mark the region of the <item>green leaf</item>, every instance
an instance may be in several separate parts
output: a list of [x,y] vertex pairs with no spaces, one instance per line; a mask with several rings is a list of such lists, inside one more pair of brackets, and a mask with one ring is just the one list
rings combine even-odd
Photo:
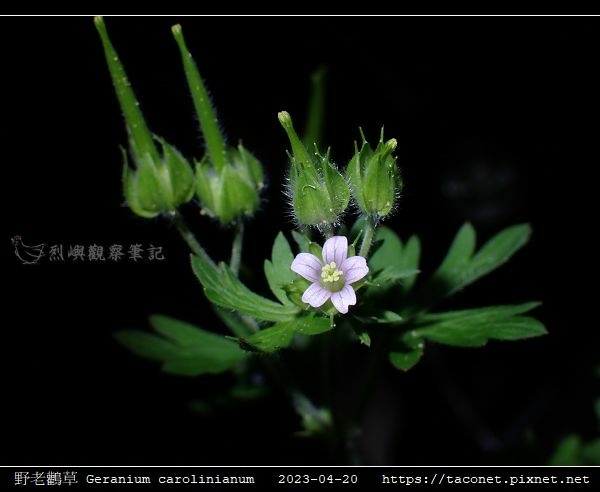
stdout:
[[115,334],[117,340],[139,356],[162,362],[162,367],[165,372],[181,375],[192,376],[208,373],[219,373],[230,369],[245,359],[246,355],[236,344],[217,334],[206,331],[196,326],[178,320],[163,316],[151,316],[150,323],[160,336],[136,330],[125,330]]
[[435,322],[468,318],[473,321],[477,321],[482,323],[486,323],[494,320],[526,313],[541,305],[541,302],[529,302],[517,305],[501,305],[478,308],[426,314],[419,317],[416,321],[421,324]]
[[209,263],[207,259],[192,255],[192,268],[204,288],[205,294],[210,301],[219,306],[237,311],[256,318],[271,321],[286,321],[292,319],[298,311],[297,307],[283,305],[265,298],[249,290],[231,271],[228,266],[222,263],[216,269]]
[[292,230],[292,235],[295,241],[298,245],[300,249],[301,252],[309,252],[309,247],[311,242],[306,235],[300,233],[294,230],[293,232]]
[[436,297],[442,297],[450,293],[460,285],[475,250],[476,242],[476,236],[475,231],[471,224],[465,223],[461,228],[456,235],[450,247],[446,256],[436,271],[429,280],[425,289],[428,291],[435,291]]
[[115,333],[114,336],[119,343],[123,345],[131,351],[137,356],[157,361],[160,361],[177,356],[177,348],[170,342],[162,338],[149,333],[136,330],[122,330]]
[[373,271],[379,271],[389,267],[394,267],[401,271],[402,263],[403,245],[401,240],[394,231],[387,227],[383,226],[378,229],[375,236],[375,241],[382,241],[382,243],[376,251],[372,255],[369,260],[369,264]]
[[294,280],[296,276],[290,267],[294,258],[290,245],[282,232],[279,232],[274,242],[272,252],[271,261],[265,259],[264,266],[264,272],[272,292],[283,304],[289,305],[293,305],[283,288],[290,285]]
[[544,325],[535,319],[527,316],[516,316],[500,317],[492,315],[478,314],[478,315],[453,318],[440,321],[415,330],[423,338],[437,342],[450,345],[471,347],[484,345],[489,339],[504,340],[518,340],[542,335],[546,333]]
[[302,420],[303,431],[299,433],[300,435],[311,436],[322,434],[330,433],[333,426],[333,420],[330,409],[323,407],[318,407],[311,402],[306,396],[296,391],[293,396],[293,405],[296,412],[301,416]]
[[553,455],[550,459],[548,464],[551,466],[572,466],[581,464],[580,454],[581,454],[582,443],[581,438],[577,435],[571,435],[564,438],[559,444]]
[[290,325],[291,321],[285,323],[281,323],[262,330],[248,337],[248,341],[262,351],[267,352],[273,352],[289,346],[293,339],[294,331]]
[[390,362],[398,369],[405,371],[407,371],[416,365],[422,357],[424,349],[424,342],[417,332],[413,330],[404,333],[396,343],[389,355]]
[[333,327],[329,319],[327,318],[316,316],[307,316],[296,319],[290,323],[294,331],[300,334],[310,336],[318,335],[325,332],[330,331]]
[[356,319],[363,323],[391,324],[398,324],[402,322],[403,318],[398,314],[394,312],[390,311],[383,311],[377,315],[367,316],[355,316]]
[[430,279],[417,294],[410,306],[405,310],[405,314],[411,314],[416,312],[423,311],[436,304],[445,297],[454,294],[505,263],[513,254],[526,244],[529,239],[531,232],[530,226],[526,224],[517,225],[505,229],[493,237],[486,243],[473,255],[475,244],[475,232],[470,224],[465,224],[458,232],[445,258],[440,266]]
[[451,293],[461,289],[494,270],[509,260],[511,256],[524,246],[528,242],[531,235],[531,227],[527,224],[521,224],[507,228],[496,235],[483,245],[473,257],[459,283],[451,292]]
[[312,336],[320,334],[333,329],[329,319],[321,317],[311,316],[306,316],[286,322],[280,323],[264,329],[248,337],[247,341],[260,350],[266,352],[273,352],[289,346],[295,333]]
[[400,281],[404,291],[410,290],[419,272],[417,268],[420,248],[418,240],[415,236],[411,237],[405,247],[395,232],[386,227],[382,227],[377,230],[375,238],[375,243],[374,252],[369,260],[370,270],[374,273],[373,280],[375,286],[370,288],[371,291],[377,291],[392,286],[390,285]]
[[418,349],[410,349],[405,352],[390,352],[389,359],[393,366],[400,370],[407,371],[409,370],[417,364],[422,356],[422,351]]
[[368,332],[367,331],[363,331],[359,333],[358,332],[358,337],[361,343],[369,347],[371,346],[371,338]]
[[582,457],[585,465],[600,465],[600,438],[586,444],[583,448],[581,452]]
[[[421,250],[420,239],[415,235],[410,237],[405,246],[399,267],[401,271],[405,271],[409,272],[414,271],[418,271]],[[417,278],[416,274],[415,276],[406,277],[402,283],[403,292],[407,293],[411,290]]]
[[419,270],[402,270],[395,266],[388,266],[382,270],[377,273],[374,277],[372,281],[375,284],[379,286],[384,286],[396,283],[400,281],[414,277],[419,274]]

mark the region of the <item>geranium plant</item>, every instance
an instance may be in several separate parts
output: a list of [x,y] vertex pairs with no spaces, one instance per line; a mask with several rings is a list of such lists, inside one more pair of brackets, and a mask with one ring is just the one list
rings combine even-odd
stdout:
[[[361,132],[361,144],[354,143],[354,154],[346,165],[338,167],[330,159],[330,151],[317,148],[315,133],[308,132],[304,139],[296,133],[290,114],[282,110],[271,123],[280,124],[290,140],[288,178],[281,188],[288,198],[295,228],[289,232],[289,223],[283,224],[264,263],[264,275],[273,294],[269,298],[255,292],[240,279],[244,235],[260,205],[265,173],[268,169],[244,145],[231,146],[225,141],[204,83],[185,42],[181,26],[172,27],[206,147],[206,154],[190,161],[171,144],[150,132],[117,53],[110,41],[103,19],[95,19],[128,132],[128,149],[123,151],[123,183],[125,199],[131,210],[142,218],[172,221],[191,250],[191,267],[229,336],[165,316],[151,316],[150,323],[155,332],[132,330],[118,331],[117,339],[137,355],[159,361],[164,371],[185,377],[232,371],[241,383],[230,394],[253,392],[249,374],[259,367],[268,375],[274,352],[281,352],[276,363],[285,364],[286,352],[307,350],[317,339],[338,331],[338,341],[378,347],[377,357],[384,357],[397,369],[408,372],[424,357],[428,343],[477,348],[492,340],[520,340],[545,334],[543,323],[526,314],[539,305],[538,301],[454,311],[437,311],[438,304],[501,266],[528,242],[532,230],[524,223],[502,230],[478,248],[474,228],[468,223],[461,227],[439,267],[431,274],[420,271],[421,242],[416,235],[404,240],[383,222],[396,211],[403,184],[396,157],[397,139],[384,139],[383,130],[374,148]],[[301,418],[304,434],[353,434],[360,425],[360,415],[353,415],[341,423],[328,405],[310,400],[303,389],[289,384],[283,387]],[[179,207],[189,203],[202,209],[196,220],[213,220],[236,231],[228,262],[210,256],[185,223]],[[311,118],[321,110],[315,96]],[[335,350],[343,350],[344,344],[336,343]]]

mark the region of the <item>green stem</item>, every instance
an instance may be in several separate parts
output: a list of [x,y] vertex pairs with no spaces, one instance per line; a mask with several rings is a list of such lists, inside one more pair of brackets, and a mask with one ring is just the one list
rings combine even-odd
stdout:
[[371,396],[376,384],[381,366],[381,353],[382,341],[377,337],[373,337],[372,346],[369,355],[366,368],[364,373],[364,377],[357,394],[353,411],[351,417],[351,422],[356,425],[360,426],[361,424]]
[[239,272],[241,261],[241,257],[243,245],[244,228],[244,224],[240,219],[236,226],[236,231],[232,246],[230,263],[230,267],[233,272],[236,276],[239,276]]
[[172,27],[173,35],[178,45],[181,55],[185,73],[207,148],[208,153],[211,163],[219,173],[226,164],[225,144],[223,136],[219,128],[218,121],[207,91],[196,65],[190,53],[187,48],[180,24]]
[[367,216],[365,223],[365,227],[363,233],[363,239],[359,253],[359,255],[366,258],[370,249],[373,240],[376,227],[375,220],[371,216]]
[[320,229],[322,233],[326,240],[332,237],[333,235],[333,226],[330,224],[326,224],[322,226],[320,226]]
[[325,79],[326,69],[322,67],[311,75],[311,86],[307,120],[303,137],[303,141],[306,147],[310,148],[314,145],[320,149],[323,138],[323,130],[325,118]]
[[217,267],[204,248],[202,247],[186,224],[183,218],[179,212],[175,212],[173,215],[173,222],[177,228],[181,236],[194,254],[204,259],[215,268]]

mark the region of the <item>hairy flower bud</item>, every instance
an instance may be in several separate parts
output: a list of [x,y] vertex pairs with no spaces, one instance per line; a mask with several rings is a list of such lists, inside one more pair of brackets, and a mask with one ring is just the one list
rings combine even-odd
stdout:
[[204,212],[217,219],[223,224],[227,224],[244,216],[252,216],[260,205],[259,191],[263,186],[263,172],[260,162],[240,144],[237,149],[233,148],[227,148],[225,164],[219,171],[210,165],[208,155],[200,162],[196,162],[196,193],[202,204]]
[[340,216],[347,208],[350,196],[348,185],[343,177],[329,159],[329,151],[324,157],[315,151],[311,156],[295,132],[289,113],[283,111],[278,114],[279,121],[286,132],[291,143],[290,166],[289,178],[290,184],[289,193],[295,218],[301,225],[316,226],[322,229],[329,227],[337,222]]
[[392,154],[398,144],[394,138],[384,142],[382,129],[380,139],[374,151],[360,131],[363,141],[360,150],[355,142],[355,152],[346,169],[346,176],[350,184],[352,195],[360,211],[364,214],[374,216],[378,219],[384,218],[392,212],[397,197],[402,187],[402,183],[396,163],[396,158]]
[[141,158],[134,153],[135,169],[131,169],[127,161],[127,153],[123,150],[124,163],[123,176],[123,182],[124,192],[127,203],[133,212],[145,218],[152,218],[161,213],[172,213],[181,205],[187,202],[192,198],[194,191],[194,178],[192,170],[187,161],[176,149],[157,137],[162,147],[162,157],[155,161],[150,158]]

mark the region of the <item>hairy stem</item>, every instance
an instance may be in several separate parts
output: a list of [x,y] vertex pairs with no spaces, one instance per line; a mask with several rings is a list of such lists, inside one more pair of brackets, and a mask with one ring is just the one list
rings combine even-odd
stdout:
[[365,223],[365,227],[363,233],[363,238],[360,250],[358,255],[366,258],[371,247],[374,235],[376,229],[376,225],[375,221],[372,216],[367,216]]
[[236,276],[239,276],[239,272],[241,261],[241,257],[243,245],[244,227],[243,221],[239,220],[236,226],[236,230],[234,239],[232,244],[230,264],[230,268]]
[[215,268],[217,267],[204,248],[199,243],[194,235],[188,227],[183,218],[179,212],[175,212],[173,216],[173,222],[177,228],[180,234],[192,252],[196,255],[206,260]]

